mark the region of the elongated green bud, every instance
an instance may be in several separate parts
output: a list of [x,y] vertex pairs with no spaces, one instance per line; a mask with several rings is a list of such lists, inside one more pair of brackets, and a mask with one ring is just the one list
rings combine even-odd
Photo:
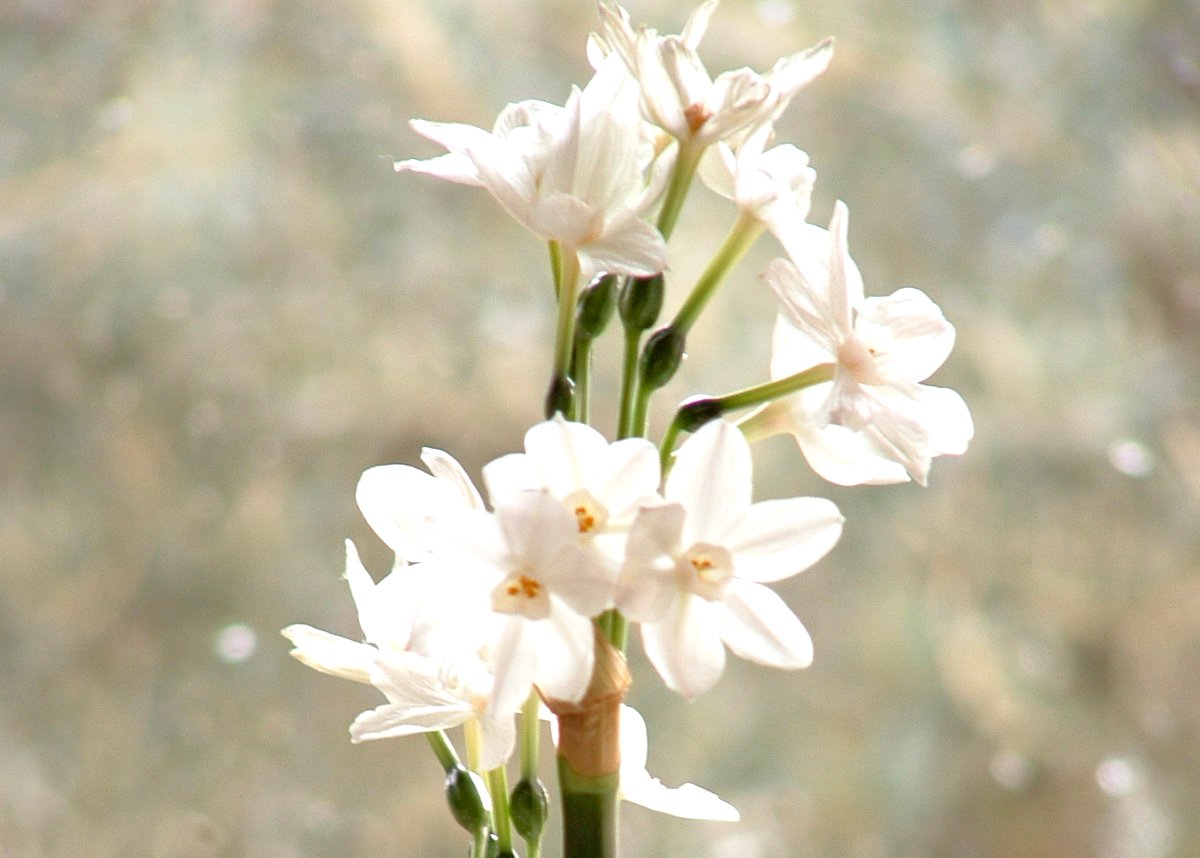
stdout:
[[685,355],[686,334],[670,325],[656,331],[648,340],[642,354],[640,368],[642,384],[649,389],[657,389],[666,384],[676,373]]
[[515,785],[510,797],[510,816],[513,826],[521,837],[527,841],[535,841],[540,837],[548,816],[549,800],[547,791],[540,779],[524,777]]
[[446,797],[455,820],[468,831],[475,832],[489,825],[492,811],[490,795],[481,776],[461,765],[456,765],[447,770],[445,785]]
[[605,329],[611,320],[617,306],[617,276],[605,274],[599,277],[586,287],[579,298],[575,334],[577,340],[590,340],[599,336]]
[[650,277],[632,278],[627,281],[619,296],[619,308],[622,321],[627,329],[638,331],[648,330],[657,320],[661,311],[664,297],[664,279],[662,273]]
[[726,411],[720,399],[701,395],[687,398],[680,406],[677,413],[676,421],[681,431],[694,432],[712,420],[721,417]]
[[557,413],[561,413],[565,416],[571,416],[575,390],[575,385],[572,379],[564,375],[556,375],[552,380],[546,396],[545,405],[545,417],[550,420]]

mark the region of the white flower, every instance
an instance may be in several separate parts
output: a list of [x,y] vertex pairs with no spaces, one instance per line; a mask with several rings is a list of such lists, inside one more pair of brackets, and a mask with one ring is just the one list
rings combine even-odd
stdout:
[[499,714],[518,712],[534,683],[544,696],[575,702],[583,696],[590,680],[594,661],[592,617],[610,605],[613,583],[612,573],[579,543],[577,518],[546,491],[521,491],[499,501],[494,515],[479,514],[464,522],[464,548],[471,554],[481,573],[491,578],[490,607],[499,617],[499,627],[489,651],[496,680],[488,712]]
[[615,58],[601,67],[584,91],[574,90],[564,108],[534,100],[510,105],[500,114],[491,133],[472,126],[414,120],[411,125],[418,133],[448,148],[449,154],[424,161],[408,160],[396,163],[396,169],[425,173],[456,182],[484,186],[515,219],[538,236],[559,243],[565,252],[578,255],[581,283],[601,271],[642,276],[658,273],[666,267],[665,243],[655,227],[640,217],[662,190],[647,175],[655,155],[642,136],[639,118],[624,106],[624,74]]
[[669,687],[691,698],[712,686],[723,671],[726,645],[738,655],[761,664],[784,668],[802,668],[812,662],[812,640],[786,604],[763,584],[785,579],[818,561],[840,538],[843,519],[833,502],[813,497],[752,503],[752,470],[749,445],[739,431],[724,421],[712,421],[682,444],[664,490],[666,504],[643,508],[631,531],[616,605],[640,625],[646,655]]
[[495,678],[479,658],[452,660],[428,658],[414,652],[393,654],[378,653],[370,676],[372,683],[384,693],[389,702],[360,714],[350,727],[352,742],[359,742],[452,728],[477,718],[481,729],[480,769],[486,771],[501,765],[511,756],[515,743],[515,729],[512,712],[493,712],[489,706]]
[[770,126],[762,126],[747,137],[736,150],[723,141],[709,149],[701,162],[699,173],[706,185],[719,194],[735,202],[740,211],[762,223],[776,235],[782,237],[802,225],[809,211],[815,171],[810,167],[807,154],[791,144],[783,144],[764,151],[764,147],[773,132]]
[[488,711],[493,679],[486,665],[472,649],[481,627],[464,611],[452,620],[444,605],[435,606],[429,599],[445,599],[448,589],[424,586],[442,576],[430,564],[400,565],[378,585],[373,583],[351,542],[347,541],[346,575],[366,642],[357,642],[304,625],[290,625],[281,632],[294,644],[291,654],[303,663],[321,672],[377,686],[390,702],[358,715],[350,729],[353,742],[452,728],[472,718],[480,718],[485,769],[502,764],[512,752],[516,736],[510,711],[506,719]]
[[896,483],[912,478],[924,486],[933,456],[963,453],[974,432],[968,408],[956,391],[919,384],[942,364],[953,347],[955,333],[938,308],[924,293],[908,287],[886,297],[864,299],[862,277],[847,251],[847,209],[838,202],[828,232],[811,226],[788,247],[790,259],[774,259],[764,276],[781,301],[782,311],[776,326],[771,372],[773,378],[785,377],[823,363],[835,363],[834,380],[807,388],[767,407],[765,422],[793,433],[812,468],[825,479],[842,485]]
[[771,71],[763,75],[746,68],[723,73],[713,80],[695,50],[717,4],[710,0],[698,9],[680,36],[661,36],[651,29],[634,30],[627,13],[619,6],[613,9],[601,3],[603,40],[625,63],[640,85],[642,110],[647,119],[686,145],[698,149],[760,125],[774,123],[794,94],[826,68],[833,52],[830,39],[810,49],[780,60]]
[[557,417],[530,428],[525,437],[525,452],[506,455],[488,464],[483,470],[483,478],[493,504],[522,490],[545,489],[576,517],[580,537],[593,544],[614,563],[614,574],[624,550],[624,537],[640,506],[655,497],[660,479],[660,466],[657,448],[645,438],[629,438],[609,444],[601,433],[589,426]]

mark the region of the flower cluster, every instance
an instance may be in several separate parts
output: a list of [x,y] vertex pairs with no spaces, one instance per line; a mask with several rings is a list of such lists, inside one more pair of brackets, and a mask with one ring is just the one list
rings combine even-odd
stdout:
[[[486,189],[517,222],[549,244],[557,319],[545,419],[527,432],[523,449],[484,466],[482,494],[451,455],[426,449],[423,470],[402,464],[371,468],[360,479],[356,500],[369,525],[397,556],[393,571],[376,585],[348,542],[346,572],[365,641],[352,641],[301,625],[284,629],[297,658],[316,669],[378,687],[388,702],[357,717],[350,729],[354,742],[465,726],[473,771],[500,770],[518,745],[515,718],[522,714],[521,743],[545,702],[567,730],[566,712],[601,712],[603,679],[625,647],[628,624],[636,626],[647,658],[668,687],[690,699],[709,689],[722,674],[728,652],[762,665],[801,669],[812,661],[812,642],[796,615],[769,586],[813,565],[839,540],[844,520],[833,502],[817,497],[753,501],[751,440],[780,431],[792,434],[814,472],[839,485],[926,482],[933,457],[964,452],[973,432],[970,414],[958,393],[922,384],[949,356],[955,331],[928,296],[913,288],[870,299],[848,251],[846,206],[838,201],[827,229],[807,223],[816,174],[802,149],[774,142],[776,122],[796,94],[827,67],[833,52],[829,39],[780,61],[766,74],[743,69],[710,76],[697,51],[718,2],[707,0],[676,36],[633,26],[624,8],[600,4],[601,28],[587,43],[594,76],[560,105],[528,100],[506,106],[490,131],[463,124],[413,121],[412,128],[447,151],[430,159],[397,161],[396,168]],[[692,327],[745,251],[765,233],[784,251],[761,275],[779,301],[768,381],[725,395],[686,399],[657,445],[648,440],[648,400],[676,373]],[[695,177],[736,207],[729,234],[670,320],[652,331],[668,297],[669,239]],[[625,708],[621,795],[682,816],[736,819],[733,809],[697,786],[670,791],[644,773],[645,726],[637,714]],[[592,347],[618,310],[624,338],[620,416],[613,443],[588,423]],[[452,751],[442,750],[450,783],[461,783]],[[471,822],[480,837],[505,826]],[[619,704],[626,689],[618,680],[609,696]]]

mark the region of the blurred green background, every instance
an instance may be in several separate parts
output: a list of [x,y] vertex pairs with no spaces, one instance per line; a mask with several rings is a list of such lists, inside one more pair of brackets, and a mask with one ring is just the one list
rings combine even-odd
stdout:
[[[544,249],[481,191],[391,172],[392,158],[434,154],[405,124],[411,116],[489,125],[504,103],[534,96],[561,102],[588,74],[582,46],[596,19],[591,0],[4,0],[0,23],[0,856],[55,856],[462,856],[466,844],[442,803],[439,769],[420,738],[350,746],[348,722],[381,699],[373,690],[319,675],[290,660],[278,628],[295,621],[357,635],[352,605],[341,578],[344,536],[355,538],[378,578],[391,559],[360,520],[352,495],[359,472],[377,462],[416,461],[422,444],[452,450],[474,474],[540,417],[552,312]],[[779,123],[780,137],[807,149],[819,173],[812,220],[824,224],[837,197],[851,209],[850,245],[872,295],[915,284],[939,302],[960,332],[956,353],[932,381],[964,392],[978,427],[969,455],[935,462],[930,487],[833,488],[816,481],[786,438],[759,447],[759,496],[821,494],[837,500],[849,521],[830,558],[779,588],[816,638],[815,666],[788,674],[733,661],[717,688],[691,705],[666,692],[633,646],[633,699],[651,724],[651,770],[670,785],[690,780],[715,790],[743,811],[739,826],[678,821],[626,807],[624,855],[726,858],[992,856],[1175,858],[1200,855],[1200,7],[1192,0],[796,0],[725,0],[702,47],[709,68],[768,67],[778,57],[835,34],[836,59]],[[764,379],[773,306],[756,275],[778,249],[766,239],[741,266],[696,332],[685,373],[659,398],[656,426],[688,392],[719,393]],[[695,188],[672,246],[675,302],[730,223],[728,203]],[[616,338],[600,343],[597,422],[610,433]],[[637,0],[634,19],[675,33],[690,9],[662,0]]]

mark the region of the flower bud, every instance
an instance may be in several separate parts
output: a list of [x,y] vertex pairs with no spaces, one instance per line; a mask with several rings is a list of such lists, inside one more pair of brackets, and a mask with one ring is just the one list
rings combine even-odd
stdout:
[[557,412],[566,416],[570,415],[574,399],[575,385],[572,379],[563,375],[556,375],[552,380],[545,401],[545,415],[547,419],[552,419]]
[[642,331],[647,330],[656,322],[661,311],[664,295],[664,279],[662,274],[657,274],[650,277],[632,278],[627,281],[619,296],[619,311],[623,323],[629,330]]
[[474,832],[489,825],[492,811],[490,796],[483,780],[478,774],[460,765],[455,765],[447,771],[445,783],[446,797],[455,820],[466,830]]
[[684,358],[686,334],[670,325],[656,331],[647,342],[641,358],[641,377],[643,385],[650,389],[656,389],[662,387],[674,376]]
[[599,277],[583,290],[578,302],[578,312],[576,324],[576,339],[591,340],[600,335],[609,323],[616,308],[617,300],[616,275],[605,274]]
[[676,419],[680,429],[689,432],[694,432],[710,421],[720,417],[725,410],[721,402],[717,398],[699,395],[688,398],[680,405]]
[[527,841],[537,840],[541,834],[548,815],[549,801],[547,791],[540,779],[524,777],[513,788],[510,799],[510,816],[513,826],[521,837]]

